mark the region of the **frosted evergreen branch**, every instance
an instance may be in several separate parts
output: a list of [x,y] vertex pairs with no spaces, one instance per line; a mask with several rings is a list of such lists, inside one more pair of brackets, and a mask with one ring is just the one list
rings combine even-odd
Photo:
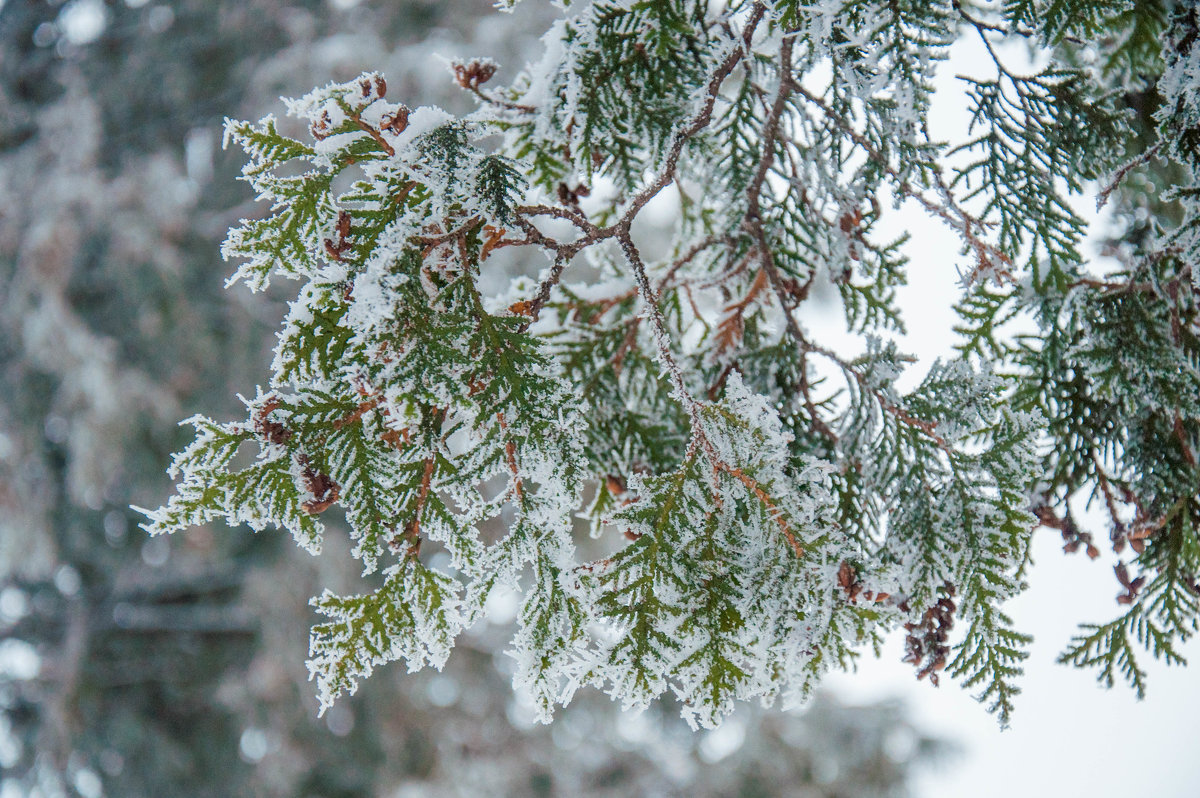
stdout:
[[[178,493],[146,520],[156,535],[216,520],[284,528],[315,552],[326,527],[346,526],[365,574],[383,569],[383,587],[354,596],[323,595],[310,658],[323,707],[386,662],[437,666],[499,588],[522,594],[512,645],[517,684],[531,691],[541,720],[590,685],[635,708],[670,692],[692,725],[713,726],[745,699],[803,701],[829,668],[851,666],[859,649],[902,627],[918,679],[950,671],[1008,723],[1029,643],[1003,609],[1025,586],[1033,525],[1059,529],[1069,550],[1099,551],[1069,512],[1074,495],[1104,500],[1116,549],[1138,555],[1116,571],[1128,617],[1084,633],[1066,659],[1141,682],[1135,646],[1173,663],[1197,624],[1200,416],[1200,308],[1194,284],[1195,187],[1180,186],[1185,221],[1170,231],[1150,224],[1123,244],[1121,272],[1087,272],[1079,246],[1086,229],[1064,198],[1107,170],[1127,124],[1074,49],[1103,24],[1153,31],[1153,18],[1109,16],[1080,1],[1008,4],[983,20],[954,0],[901,4],[870,0],[800,3],[599,0],[567,13],[544,37],[545,53],[505,88],[483,90],[497,70],[487,58],[453,63],[453,80],[479,103],[466,118],[388,100],[382,75],[326,86],[287,104],[312,141],[283,137],[273,119],[227,125],[227,139],[247,151],[246,180],[270,207],[231,231],[223,253],[243,261],[236,275],[258,291],[280,274],[300,283],[277,343],[269,392],[249,401],[244,423],[195,418],[196,440],[173,461]],[[960,357],[928,364],[916,389],[896,387],[914,363],[889,337],[905,328],[896,293],[908,270],[904,240],[881,236],[888,190],[955,232],[968,259],[959,313]],[[967,82],[973,127],[945,145],[931,142],[928,117],[935,70],[954,36],[974,29],[994,53],[999,36],[1053,43],[1050,70],[1023,77],[996,60],[997,76]],[[1126,162],[1107,192],[1129,204],[1144,170],[1200,165],[1188,125],[1200,116],[1200,100],[1175,55],[1145,62],[1135,47],[1112,69],[1160,69],[1166,109],[1155,122],[1180,142]],[[865,340],[853,359],[818,343],[802,324],[825,285],[837,291],[844,330]],[[641,232],[650,203],[673,198],[675,219],[658,253]],[[1183,48],[1197,19],[1178,14],[1166,39]],[[602,550],[575,539],[574,518],[582,512]],[[530,273],[497,290],[512,262]],[[954,152],[976,158],[946,178]]]

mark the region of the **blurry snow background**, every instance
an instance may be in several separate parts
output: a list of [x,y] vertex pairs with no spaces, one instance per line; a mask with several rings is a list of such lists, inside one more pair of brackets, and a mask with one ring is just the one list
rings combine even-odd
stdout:
[[[506,66],[501,82],[528,58],[551,10],[530,0],[513,16],[495,14],[486,0],[252,0],[0,0],[0,396],[0,796],[92,796],[777,795],[825,796],[1196,795],[1200,762],[1186,755],[1200,684],[1192,671],[1151,668],[1150,695],[1143,703],[1052,662],[1080,619],[1103,620],[1117,589],[1108,563],[1061,555],[1056,533],[1039,531],[1031,590],[1011,607],[1020,628],[1037,635],[1012,730],[1005,732],[958,686],[917,684],[895,638],[881,662],[866,660],[859,674],[838,677],[804,714],[744,707],[717,732],[692,736],[672,709],[623,716],[602,696],[584,695],[549,727],[532,726],[530,708],[511,691],[503,648],[516,603],[494,600],[489,621],[463,642],[442,674],[386,669],[319,721],[304,667],[310,597],[326,584],[350,588],[357,574],[336,540],[314,561],[283,536],[213,528],[170,539],[145,540],[128,505],[155,506],[170,488],[163,469],[183,437],[174,422],[196,411],[237,415],[235,395],[262,380],[286,287],[266,297],[220,288],[230,268],[217,254],[228,224],[255,211],[246,187],[234,180],[241,160],[219,149],[222,116],[254,118],[280,110],[277,98],[376,68],[388,76],[390,96],[462,110],[469,106],[437,56],[490,55]],[[907,348],[925,360],[949,350],[958,243],[920,213],[907,208],[895,223],[912,231]],[[980,70],[979,54],[966,44],[942,70],[946,85],[937,124],[963,124],[952,75]],[[806,320],[818,337],[834,327],[830,318]]]

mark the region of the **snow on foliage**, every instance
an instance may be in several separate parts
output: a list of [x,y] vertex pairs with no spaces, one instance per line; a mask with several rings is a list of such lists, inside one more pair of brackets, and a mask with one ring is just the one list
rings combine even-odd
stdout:
[[[244,176],[270,211],[231,230],[223,254],[242,262],[234,277],[261,291],[275,274],[302,282],[277,343],[270,390],[249,401],[248,421],[223,424],[196,417],[197,440],[174,460],[179,492],[146,525],[155,534],[221,518],[257,529],[274,523],[318,551],[324,512],[343,512],[366,576],[384,567],[373,593],[319,596],[309,656],[323,709],[380,665],[402,658],[411,669],[440,665],[495,589],[524,593],[511,653],[543,719],[588,685],[633,708],[672,694],[693,726],[715,726],[743,699],[803,701],[826,670],[845,667],[894,627],[908,630],[907,661],[935,683],[945,668],[1008,720],[1029,638],[1014,628],[1002,604],[1022,589],[1032,530],[1039,522],[1078,536],[1068,502],[1081,489],[1101,490],[1113,512],[1114,546],[1130,540],[1154,581],[1121,577],[1138,617],[1067,652],[1079,664],[1127,662],[1127,628],[1160,655],[1195,629],[1197,348],[1195,298],[1178,243],[1105,282],[1088,277],[1077,246],[1084,229],[1065,196],[1112,168],[1127,121],[1069,50],[1099,23],[1085,3],[1006,3],[1002,13],[955,2],[671,2],[576,3],[543,39],[546,54],[505,88],[488,87],[497,65],[486,59],[452,63],[452,76],[480,105],[465,118],[389,100],[385,78],[372,72],[286,103],[308,135],[292,139],[270,115],[257,124],[229,121],[226,138],[249,155]],[[894,295],[907,267],[898,245],[876,234],[882,191],[917,203],[963,241],[962,356],[932,365],[915,390],[897,387],[910,362],[886,336],[903,327]],[[968,81],[973,125],[961,142],[931,139],[926,122],[933,74],[958,34],[982,37],[994,59],[995,74]],[[1178,10],[1163,88],[1163,133],[1196,127],[1195,13]],[[849,331],[866,335],[859,355],[842,354],[811,339],[802,312],[816,283],[838,291]],[[678,219],[669,248],[657,253],[631,229],[643,208],[669,184],[679,187]],[[499,250],[548,254],[539,283],[522,277],[496,299],[479,288]],[[993,44],[1013,36],[1058,45],[1057,60],[1036,75],[1010,70]],[[574,518],[581,508],[609,552],[587,557],[577,551]],[[1006,321],[1028,313],[1050,333],[1040,344],[1004,333]],[[1121,437],[1133,424],[1174,457],[1179,468],[1165,476],[1142,440]],[[592,283],[560,281],[582,255],[598,274]],[[1171,157],[1195,159],[1195,142],[1178,141]],[[1137,508],[1135,529],[1120,521],[1118,502]],[[1130,334],[1155,341],[1155,350],[1127,346]],[[1193,251],[1195,232],[1176,234]],[[1163,619],[1147,633],[1144,614]]]

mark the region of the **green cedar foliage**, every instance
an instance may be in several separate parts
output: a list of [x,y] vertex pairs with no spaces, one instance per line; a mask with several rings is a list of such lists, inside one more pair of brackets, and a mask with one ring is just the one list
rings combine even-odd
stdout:
[[[227,124],[228,138],[249,154],[245,176],[271,211],[231,231],[224,253],[243,262],[235,277],[260,290],[277,274],[302,283],[279,337],[270,390],[248,401],[248,420],[223,424],[196,417],[197,440],[175,460],[179,491],[146,525],[156,535],[212,520],[284,527],[314,553],[325,533],[320,517],[341,508],[373,592],[318,597],[310,665],[324,707],[387,661],[438,667],[496,589],[524,595],[513,645],[517,684],[531,690],[544,718],[582,686],[596,686],[633,708],[672,692],[690,723],[712,727],[743,698],[803,700],[828,668],[844,668],[894,627],[908,630],[907,660],[934,682],[945,668],[1007,722],[1030,638],[1012,626],[1003,603],[1023,588],[1031,537],[1039,523],[1062,530],[1069,549],[1097,549],[1070,514],[1076,496],[1104,501],[1116,553],[1135,552],[1117,571],[1128,613],[1109,625],[1087,626],[1063,658],[1142,685],[1141,648],[1172,663],[1197,624],[1200,409],[1195,268],[1200,242],[1196,188],[1176,188],[1184,223],[1149,230],[1121,249],[1125,270],[1105,276],[1088,269],[1079,246],[1086,226],[1067,198],[1098,176],[1120,182],[1156,156],[1193,175],[1200,164],[1200,76],[1197,15],[1183,4],[1055,2],[729,2],[598,2],[572,9],[544,36],[545,56],[501,90],[485,86],[497,68],[486,60],[453,64],[454,79],[480,101],[465,118],[389,101],[381,75],[330,85],[288,105],[304,136],[288,137],[274,120]],[[905,280],[901,244],[877,234],[884,196],[914,202],[962,238],[961,355],[929,366],[916,389],[900,389],[911,360],[885,337],[904,328],[894,289]],[[971,128],[956,142],[931,137],[927,120],[936,68],[958,35],[980,38],[992,58],[993,75],[968,79]],[[848,331],[864,335],[860,354],[836,352],[804,329],[804,303],[823,285],[837,289]],[[1118,169],[1117,158],[1137,131],[1117,92],[1158,80],[1158,146]],[[674,235],[662,254],[644,255],[632,222],[670,184],[679,191]],[[548,257],[538,281],[519,278],[499,294],[482,289],[512,251],[533,258]],[[1043,46],[1050,63],[1032,74],[1010,66],[1000,45],[1011,39]],[[577,513],[608,548],[598,554],[578,554]],[[1009,333],[1013,320],[1037,324],[1041,334]]]

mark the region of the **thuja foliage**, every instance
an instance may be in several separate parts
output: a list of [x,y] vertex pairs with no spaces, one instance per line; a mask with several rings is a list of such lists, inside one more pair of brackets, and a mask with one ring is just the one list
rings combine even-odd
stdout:
[[[362,593],[316,597],[309,663],[323,709],[385,662],[440,667],[496,590],[522,595],[512,646],[517,684],[533,694],[544,718],[582,687],[597,687],[632,708],[670,693],[692,724],[715,725],[741,699],[803,701],[827,670],[848,667],[893,628],[907,630],[907,659],[922,677],[950,673],[1007,722],[1030,638],[1012,625],[1003,604],[1022,589],[1034,529],[1059,528],[1071,549],[1099,550],[1071,513],[1087,498],[1107,508],[1124,616],[1084,628],[1062,659],[1143,686],[1142,650],[1173,663],[1198,622],[1200,390],[1196,263],[1200,245],[1196,173],[1200,160],[1200,19],[1189,3],[1076,0],[825,0],[814,2],[619,1],[570,6],[544,37],[545,54],[503,89],[489,86],[497,67],[487,59],[453,64],[453,78],[479,102],[466,117],[398,102],[377,73],[320,89],[286,107],[295,121],[228,122],[226,139],[248,153],[244,176],[271,211],[231,230],[223,254],[241,263],[233,279],[260,291],[281,275],[301,286],[279,334],[268,389],[247,400],[247,420],[223,423],[195,416],[196,440],[173,460],[179,490],[145,527],[155,535],[213,521],[284,528],[315,554],[332,513],[345,518],[365,573]],[[958,356],[916,365],[892,340],[904,327],[895,291],[905,280],[904,242],[879,233],[881,219],[908,202],[962,239],[959,263],[934,264],[962,285]],[[1171,191],[1180,225],[1146,217],[1115,249],[1123,268],[1105,274],[1080,254],[1086,225],[1068,198],[1100,179],[1105,199],[1155,162],[1190,180]],[[971,128],[948,140],[929,126],[934,76],[950,45],[965,35],[985,45],[989,73],[966,79]],[[819,294],[839,296],[846,330],[862,340],[860,351],[840,351],[811,333],[810,308]],[[670,198],[677,216],[665,241],[652,241],[634,225],[653,198]],[[1134,90],[1157,97],[1150,129],[1122,101]],[[1038,47],[1045,67],[1013,66],[1011,41]],[[491,291],[515,257],[541,273]]]

